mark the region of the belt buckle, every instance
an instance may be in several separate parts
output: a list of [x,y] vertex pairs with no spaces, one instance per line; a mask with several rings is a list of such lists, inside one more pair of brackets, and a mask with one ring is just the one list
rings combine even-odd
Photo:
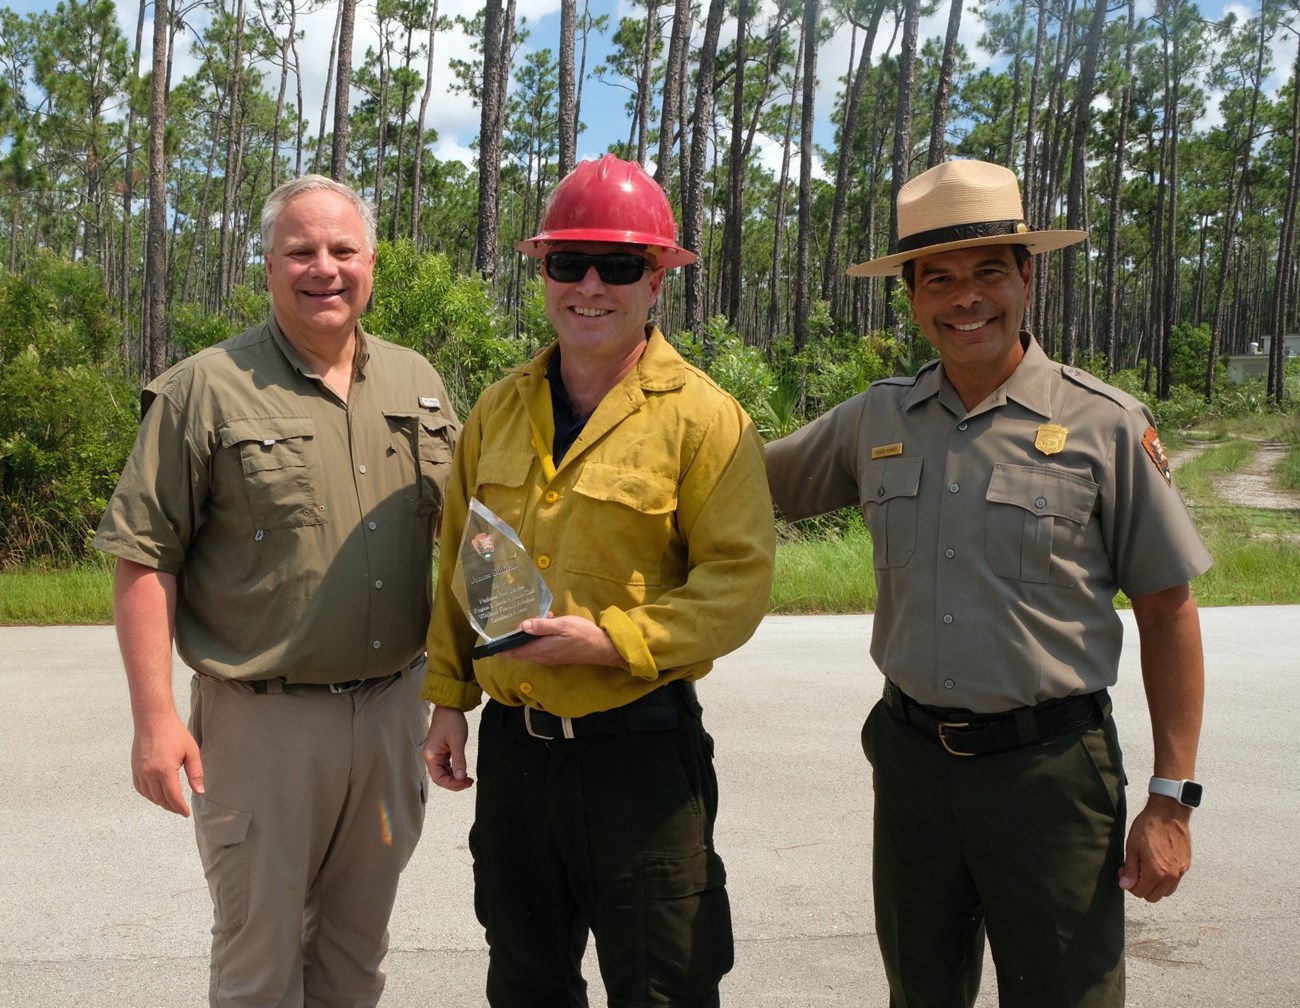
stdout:
[[542,734],[534,729],[532,722],[532,716],[533,708],[524,704],[524,721],[527,732],[531,737],[541,740],[553,740],[556,736]]
[[363,686],[367,680],[363,679],[356,679],[339,683],[329,683],[328,687],[331,694],[340,695],[354,692]]
[[945,729],[958,729],[971,727],[970,722],[940,722],[937,727],[937,733],[940,743],[947,752],[952,755],[962,757],[974,757],[977,753],[963,752],[956,750],[950,745],[945,733]]
[[[524,720],[527,733],[534,738],[546,741],[555,740],[557,736],[543,734],[535,730],[532,723],[533,708],[524,704]],[[570,739],[575,737],[572,725],[573,721],[572,717],[559,717],[563,738]]]

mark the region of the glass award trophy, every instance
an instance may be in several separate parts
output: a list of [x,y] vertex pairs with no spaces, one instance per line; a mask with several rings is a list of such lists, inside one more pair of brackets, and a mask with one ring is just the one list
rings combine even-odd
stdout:
[[553,597],[515,531],[475,497],[471,499],[452,580],[452,590],[472,626],[483,640],[472,651],[474,658],[483,658],[523,644],[532,637],[518,628],[523,619],[547,617]]

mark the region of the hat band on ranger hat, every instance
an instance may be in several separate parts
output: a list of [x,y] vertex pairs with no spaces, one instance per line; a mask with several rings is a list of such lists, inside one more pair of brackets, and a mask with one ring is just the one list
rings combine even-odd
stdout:
[[923,248],[976,239],[981,239],[999,236],[1028,234],[1030,229],[1027,223],[1021,219],[986,221],[955,225],[924,231],[901,238],[897,241],[897,253],[906,253]]

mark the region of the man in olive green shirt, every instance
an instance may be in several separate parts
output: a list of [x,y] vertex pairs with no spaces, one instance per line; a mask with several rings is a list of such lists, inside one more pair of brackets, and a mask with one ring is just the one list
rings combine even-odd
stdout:
[[[140,436],[96,537],[96,546],[118,557],[114,607],[135,725],[132,766],[136,790],[167,811],[190,815],[177,774],[183,768],[191,789],[198,844],[214,905],[210,998],[212,1006],[374,1006],[382,992],[388,922],[398,879],[421,833],[426,793],[419,743],[427,721],[418,694],[424,673],[423,638],[429,612],[431,551],[458,424],[439,376],[422,356],[365,334],[358,323],[372,291],[375,244],[374,212],[351,189],[318,175],[281,185],[266,201],[261,230],[274,317],[266,323],[181,362],[145,388]],[[189,727],[181,721],[172,697],[172,640],[193,674]]]

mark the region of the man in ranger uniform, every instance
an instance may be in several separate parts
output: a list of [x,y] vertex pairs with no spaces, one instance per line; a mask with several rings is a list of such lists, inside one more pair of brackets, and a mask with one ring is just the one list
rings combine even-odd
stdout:
[[[966,1008],[977,997],[986,931],[996,964],[1001,1008],[1119,1008],[1124,998],[1123,891],[1154,902],[1172,893],[1191,862],[1189,814],[1201,797],[1194,773],[1203,699],[1203,665],[1197,609],[1187,583],[1211,564],[1169,473],[1149,412],[1138,401],[1073,367],[1053,363],[1022,326],[1035,256],[1084,239],[1085,231],[1032,231],[1025,222],[1017,181],[1008,169],[974,160],[938,165],[902,186],[898,200],[899,252],[849,269],[854,276],[903,275],[916,323],[941,356],[914,378],[885,379],[767,449],[769,484],[779,510],[791,520],[858,505],[871,534],[878,594],[871,653],[887,682],[861,733],[875,789],[873,880],[877,928],[894,1008]],[[1112,598],[1122,589],[1133,602],[1154,740],[1152,794],[1125,837],[1124,772],[1106,688],[1116,681],[1122,636]]]

